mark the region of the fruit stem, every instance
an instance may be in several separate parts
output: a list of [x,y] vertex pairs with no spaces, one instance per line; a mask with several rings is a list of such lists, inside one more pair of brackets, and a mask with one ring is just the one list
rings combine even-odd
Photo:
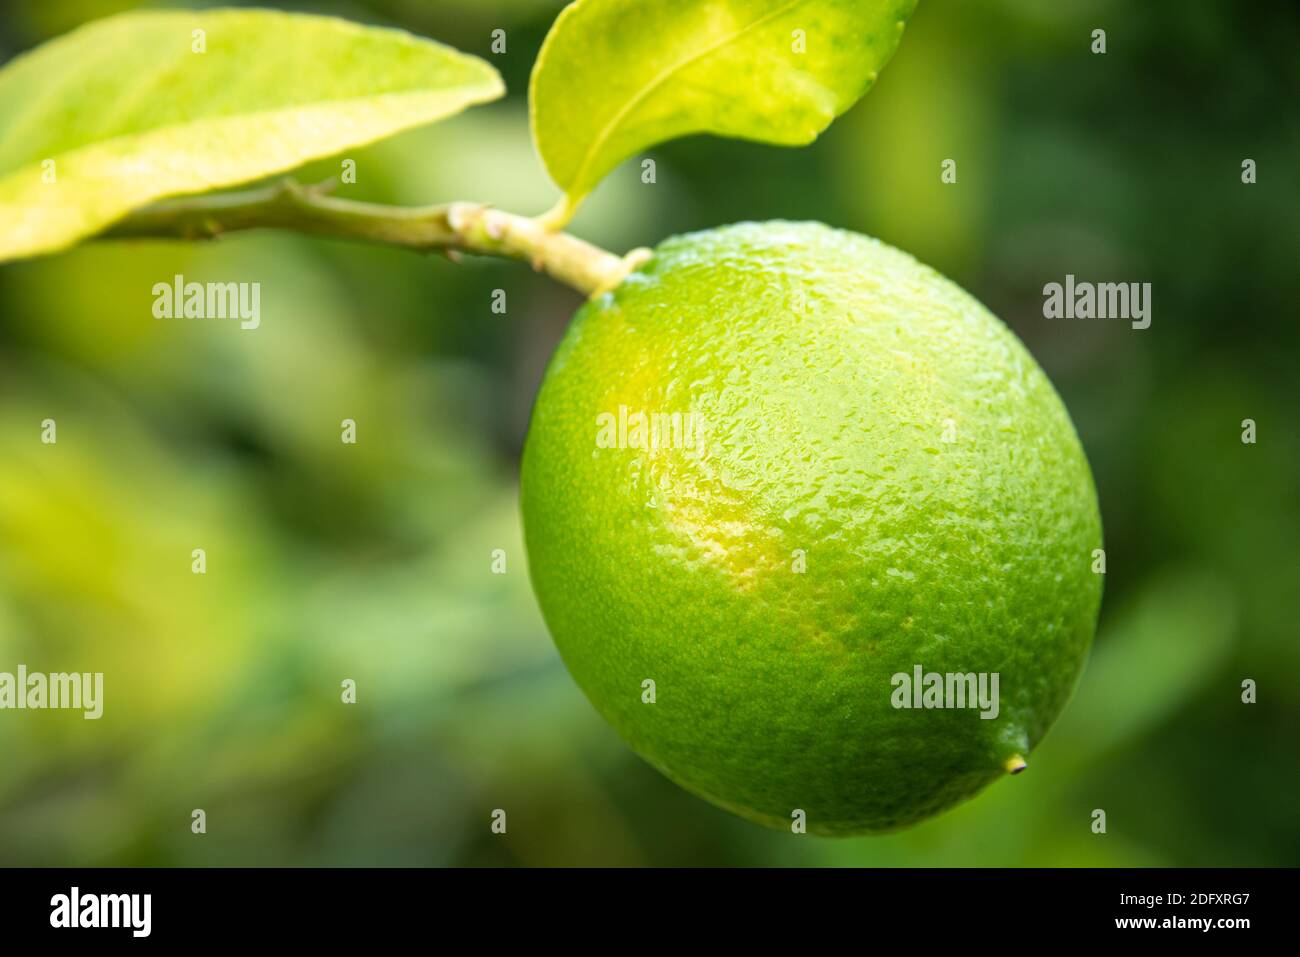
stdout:
[[1004,763],[1004,767],[1007,772],[1012,775],[1019,774],[1027,768],[1027,762],[1021,755],[1015,754],[1007,759]]
[[626,275],[649,257],[648,250],[636,250],[622,258],[541,222],[480,204],[461,202],[425,207],[403,207],[341,199],[327,194],[334,182],[305,187],[290,179],[262,189],[170,200],[136,211],[105,232],[101,238],[151,238],[214,239],[228,232],[270,227],[288,229],[307,234],[393,245],[419,251],[441,252],[454,259],[459,252],[519,260],[592,298],[614,288]]

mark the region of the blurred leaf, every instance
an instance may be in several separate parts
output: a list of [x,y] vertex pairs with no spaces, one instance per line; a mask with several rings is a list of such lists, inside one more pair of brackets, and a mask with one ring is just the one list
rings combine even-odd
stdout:
[[757,0],[652,0],[579,0],[560,13],[535,63],[530,92],[534,138],[544,163],[572,209],[612,168],[641,149],[692,133],[707,133],[785,145],[806,145],[867,91],[895,50],[916,0],[794,0],[775,5]]
[[[1173,714],[1216,674],[1230,648],[1235,628],[1234,598],[1223,584],[1199,570],[1166,572],[1145,588],[1138,598],[1105,633],[1085,671],[1078,694],[1044,744],[1068,763],[1083,763],[1101,756],[1108,750],[1136,738]],[[1240,691],[1231,683],[1223,694],[1234,695]]]
[[459,112],[467,106],[494,99],[505,91],[495,70],[480,60],[399,31],[369,28],[330,18],[265,11],[131,13],[91,23],[10,63],[0,77],[0,260],[58,250],[96,232],[129,211],[163,197],[205,191],[257,179]]
[[[871,107],[848,116],[830,145],[838,170],[837,223],[879,237],[949,275],[971,268],[988,251],[983,229],[991,200],[988,189],[996,182],[997,146],[1002,136],[1003,103],[992,87],[996,81],[989,47],[970,43],[971,34],[989,12],[966,4],[945,8],[926,3],[908,22],[908,53],[891,66],[887,80],[872,92]],[[942,174],[950,171],[953,181],[945,182]]]

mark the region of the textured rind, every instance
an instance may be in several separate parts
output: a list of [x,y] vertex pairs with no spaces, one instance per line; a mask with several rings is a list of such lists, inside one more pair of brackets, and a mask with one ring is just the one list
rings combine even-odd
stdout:
[[[1089,567],[1102,533],[1092,476],[1068,415],[1044,373],[1012,333],[967,293],[905,254],[869,238],[810,223],[742,224],[670,239],[616,290],[582,307],[553,358],[537,401],[523,457],[522,503],[531,574],[545,618],[568,669],[597,708],[639,754],[692,792],[754,821],[785,828],[798,808],[816,834],[890,830],[924,819],[980,791],[1014,753],[1028,754],[1064,707],[1084,663],[1100,604],[1101,580]],[[894,709],[891,676],[920,664],[926,672],[998,672],[1001,714],[986,721],[974,710]],[[704,450],[597,447],[597,416],[620,408],[649,413],[695,412],[705,424]],[[642,703],[644,680],[655,680],[656,703]],[[795,572],[796,549],[805,555],[806,572]]]

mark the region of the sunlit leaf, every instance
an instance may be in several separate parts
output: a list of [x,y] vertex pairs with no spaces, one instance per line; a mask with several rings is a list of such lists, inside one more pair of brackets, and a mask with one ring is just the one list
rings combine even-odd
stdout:
[[531,103],[534,138],[544,164],[573,207],[617,164],[642,149],[691,133],[707,133],[784,145],[806,145],[867,91],[895,50],[916,0],[789,0],[777,3],[760,0],[579,0],[564,10],[549,33],[532,74]]
[[366,27],[331,18],[255,10],[136,12],[98,21],[42,46],[0,69],[0,260],[58,250],[99,231],[129,211],[163,197],[203,192],[257,179],[442,118],[501,95],[504,89],[495,69],[480,60],[401,31]]

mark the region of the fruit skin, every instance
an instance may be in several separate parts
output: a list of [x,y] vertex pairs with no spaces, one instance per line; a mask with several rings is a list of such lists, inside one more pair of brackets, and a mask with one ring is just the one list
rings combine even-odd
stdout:
[[[873,239],[811,223],[744,223],[666,240],[646,265],[578,312],[550,364],[537,400],[524,453],[521,496],[531,575],[546,620],[568,669],[595,706],[640,755],[687,789],[750,820],[789,828],[795,808],[806,812],[808,831],[830,835],[885,831],[923,820],[978,792],[1041,739],[1072,694],[1095,629],[1102,583],[1090,566],[1102,533],[1093,480],[1072,424],[1049,380],[1016,337],[969,294],[909,256]],[[919,665],[927,672],[998,672],[1001,713],[987,721],[974,710],[893,708],[891,676]],[[598,415],[695,411],[704,421],[703,449],[597,447]],[[655,681],[655,703],[643,703],[644,679]]]

